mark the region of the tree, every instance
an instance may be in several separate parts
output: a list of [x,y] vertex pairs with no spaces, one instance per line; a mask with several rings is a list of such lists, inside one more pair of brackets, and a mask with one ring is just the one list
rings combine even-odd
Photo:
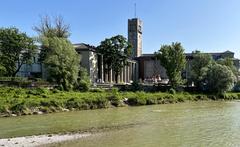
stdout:
[[73,88],[73,86],[77,81],[80,64],[80,59],[71,42],[66,39],[62,38],[52,37],[54,38],[49,38],[44,41],[43,45],[49,48],[51,48],[51,50],[47,55],[45,60],[44,61],[45,66],[52,81],[56,82],[59,85],[65,90],[69,90]]
[[217,94],[222,94],[229,90],[230,90],[233,88],[236,78],[232,71],[227,66],[214,63],[206,68],[204,77],[206,85],[206,89],[210,92],[219,93]]
[[36,25],[33,29],[39,34],[39,38],[38,39],[40,43],[41,41],[42,47],[41,45],[40,60],[41,61],[43,62],[46,57],[46,56],[51,49],[46,46],[44,46],[42,42],[48,38],[58,37],[59,38],[63,38],[67,39],[70,35],[70,29],[69,25],[65,24],[65,23],[62,17],[60,16],[56,17],[55,20],[56,21],[52,21],[49,16],[46,15],[45,17],[41,17],[41,22],[37,27]]
[[97,47],[97,51],[103,55],[103,61],[104,65],[108,65],[104,67],[104,70],[109,72],[112,69],[115,73],[116,79],[118,79],[117,77],[124,66],[127,65],[127,60],[131,55],[131,45],[128,43],[126,38],[120,35],[118,35],[111,38],[105,40],[101,42],[100,46]]
[[226,67],[231,68],[229,69],[233,71],[231,72],[235,73],[233,74],[237,76],[238,74],[237,68],[234,66],[234,63],[232,58],[226,57],[228,58],[220,59],[218,60],[217,63],[223,65],[228,66]]
[[22,66],[22,65],[27,63],[31,63],[31,62],[36,50],[36,46],[34,44],[34,40],[26,35],[26,34],[21,32],[16,28],[0,28],[0,58],[2,69],[3,70],[5,70],[4,75],[6,76],[10,76],[15,77],[18,72]]
[[50,38],[54,37],[63,38],[68,38],[70,35],[70,29],[69,25],[65,24],[65,23],[62,16],[59,16],[55,17],[55,21],[52,21],[50,17],[46,15],[47,16],[41,17],[41,23],[33,28],[38,34],[39,32],[39,36],[49,37]]
[[87,71],[85,68],[81,67],[79,73],[79,74],[75,88],[78,90],[83,91],[85,92],[89,90],[91,85],[90,79]]
[[201,86],[202,86],[204,70],[202,69],[208,66],[213,63],[213,60],[211,55],[210,54],[200,53],[199,51],[195,51],[193,54],[193,59],[191,63],[190,80],[192,82],[194,82],[195,86],[200,90],[201,90]]
[[172,45],[163,45],[160,49],[156,54],[157,58],[160,60],[160,64],[166,69],[167,74],[170,83],[173,88],[177,88],[183,81],[181,75],[186,63],[186,58],[184,53],[184,49],[181,44],[182,43],[172,43]]

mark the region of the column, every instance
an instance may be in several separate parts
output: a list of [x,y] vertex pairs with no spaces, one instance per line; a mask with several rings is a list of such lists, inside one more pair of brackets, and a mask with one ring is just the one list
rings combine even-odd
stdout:
[[118,82],[123,83],[123,72],[124,66],[121,70],[120,75],[120,81]]
[[[104,73],[105,77],[105,83],[108,83],[109,82],[108,77],[108,71],[104,70],[105,75]],[[106,66],[106,65],[105,64],[105,66]],[[106,68],[107,70],[107,67]]]
[[109,83],[112,83],[112,68],[109,73]]
[[127,83],[127,78],[126,73],[127,75],[126,68],[126,64],[123,69],[123,82],[126,83]]
[[137,63],[135,63],[134,66],[134,72],[135,76],[134,74],[135,80],[136,81],[138,81],[138,74],[137,67]]
[[126,81],[128,84],[130,80],[129,79],[130,75],[129,77],[129,65],[127,65],[127,71],[126,76],[127,76]]
[[115,78],[115,73],[116,72],[112,71],[112,83],[115,83],[116,79]]

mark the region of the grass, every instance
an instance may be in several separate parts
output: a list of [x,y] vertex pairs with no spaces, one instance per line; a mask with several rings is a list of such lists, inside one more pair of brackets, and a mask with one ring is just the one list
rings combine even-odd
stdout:
[[217,97],[214,95],[200,94],[178,93],[174,94],[157,92],[158,93],[134,92],[119,92],[115,89],[111,91],[98,90],[94,90],[90,92],[66,92],[55,90],[41,89],[43,88],[31,89],[15,88],[7,87],[0,87],[0,112],[1,116],[22,115],[28,115],[42,113],[47,113],[67,111],[81,110],[96,109],[107,108],[115,106],[117,107],[126,105],[134,106],[147,105],[162,104],[177,103],[187,101],[210,100],[216,100],[220,98],[227,100],[235,100],[240,99],[240,93],[228,93],[221,97]]

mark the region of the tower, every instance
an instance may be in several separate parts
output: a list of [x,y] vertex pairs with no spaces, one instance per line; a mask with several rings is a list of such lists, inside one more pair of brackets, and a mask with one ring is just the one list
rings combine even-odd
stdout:
[[128,41],[132,46],[133,47],[132,54],[132,58],[141,56],[142,54],[142,28],[143,24],[141,20],[137,18],[132,18],[134,19],[129,19],[128,22]]

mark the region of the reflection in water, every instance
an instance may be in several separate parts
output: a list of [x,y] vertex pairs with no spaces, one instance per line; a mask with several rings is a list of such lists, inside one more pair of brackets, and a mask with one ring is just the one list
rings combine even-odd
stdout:
[[[229,103],[221,102],[200,102],[198,103],[190,103],[166,105],[149,106],[143,107],[125,108],[110,110],[114,114],[108,114],[108,118],[112,115],[121,117],[122,116],[127,116],[122,120],[118,120],[120,125],[122,123],[142,122],[146,122],[141,125],[134,126],[127,128],[99,133],[90,137],[78,140],[57,144],[57,146],[81,146],[86,147],[91,146],[106,147],[104,146],[135,147],[144,146],[148,147],[165,146],[207,146],[240,146],[240,103],[234,102]],[[103,111],[103,116],[105,115]]]

